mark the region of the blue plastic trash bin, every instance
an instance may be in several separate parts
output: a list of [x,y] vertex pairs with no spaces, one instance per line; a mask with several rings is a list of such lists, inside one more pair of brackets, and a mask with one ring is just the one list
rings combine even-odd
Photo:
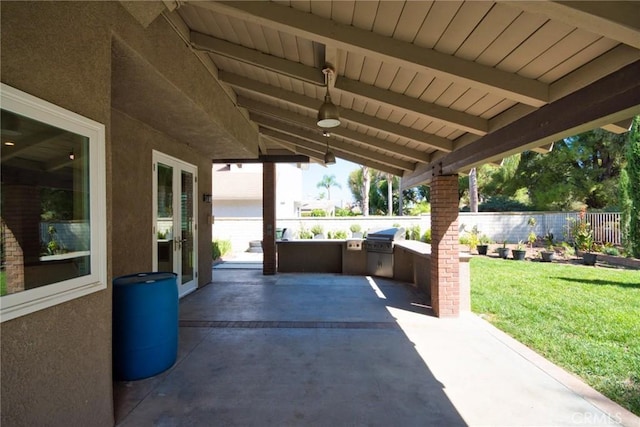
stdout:
[[178,296],[176,274],[168,272],[154,272],[152,273],[141,273],[118,277],[113,280],[113,367],[114,379],[126,381],[138,380],[156,375],[171,367],[176,362],[178,346]]

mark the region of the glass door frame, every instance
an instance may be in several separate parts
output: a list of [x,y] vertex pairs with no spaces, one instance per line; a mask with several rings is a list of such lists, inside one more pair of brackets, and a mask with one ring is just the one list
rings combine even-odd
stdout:
[[[152,195],[153,199],[152,206],[152,263],[153,271],[158,271],[158,232],[157,228],[158,216],[158,163],[171,167],[173,171],[172,185],[173,231],[171,242],[171,251],[173,255],[173,270],[177,275],[178,296],[183,297],[197,289],[198,275],[198,230],[197,219],[198,215],[197,182],[197,166],[188,163],[152,149]],[[181,185],[182,172],[190,173],[193,178],[192,193],[193,207],[193,222],[190,230],[193,237],[193,271],[192,280],[182,284],[183,273],[182,258],[182,243],[183,239],[181,225],[182,220],[181,197],[182,192]]]

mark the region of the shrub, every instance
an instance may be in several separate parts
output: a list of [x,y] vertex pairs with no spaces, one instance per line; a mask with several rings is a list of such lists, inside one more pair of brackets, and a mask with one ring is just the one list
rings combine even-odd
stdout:
[[322,209],[313,209],[311,212],[311,217],[323,217],[327,216],[326,211]]
[[427,229],[423,235],[421,240],[426,243],[431,243],[432,239],[431,233],[431,229]]
[[591,251],[593,248],[593,234],[590,223],[585,220],[585,211],[581,211],[578,221],[574,218],[569,218],[568,225],[570,236],[573,238],[575,247],[582,251]]
[[347,237],[347,232],[343,230],[338,230],[334,232],[333,233],[332,237],[329,238],[338,239],[346,239]]
[[561,244],[562,248],[563,248],[565,257],[575,256],[575,250],[573,246],[572,246],[568,243],[563,241]]
[[483,245],[488,245],[492,243],[493,243],[492,239],[487,236],[486,234],[482,234],[479,239],[479,243]]
[[516,200],[514,200],[504,196],[494,196],[489,198],[484,202],[479,204],[479,212],[502,212],[525,211],[531,210],[531,207]]
[[336,208],[335,211],[335,216],[339,217],[354,216],[356,215],[349,209],[343,208]]
[[408,240],[419,240],[421,236],[421,232],[420,225],[413,225],[409,227],[408,227],[405,233],[405,238]]
[[431,211],[431,206],[429,202],[423,201],[422,201],[413,206],[409,211],[409,215],[414,216],[418,216],[426,213],[430,213]]
[[607,255],[616,256],[620,256],[620,251],[610,243],[605,243],[605,245],[601,248],[601,252]]
[[224,256],[231,252],[232,246],[231,241],[229,240],[216,239],[212,241],[212,258],[215,260]]
[[313,234],[303,226],[301,224],[301,226],[298,232],[298,238],[301,239],[311,239],[313,238]]
[[[470,250],[475,250],[477,246],[480,242],[480,238],[479,231],[476,224],[474,225],[471,231],[466,231],[466,233],[458,238],[460,244],[469,246]],[[461,227],[463,231],[465,227],[464,223]]]

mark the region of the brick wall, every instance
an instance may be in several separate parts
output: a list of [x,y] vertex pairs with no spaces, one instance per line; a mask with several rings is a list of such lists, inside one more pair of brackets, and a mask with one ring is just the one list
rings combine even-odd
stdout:
[[460,311],[459,265],[458,220],[458,175],[435,176],[431,186],[432,218],[431,299],[432,305],[435,314],[439,317],[447,317],[458,316]]
[[33,186],[13,185],[3,185],[3,221],[2,225],[5,249],[5,265],[7,289],[7,293],[11,294],[29,288],[30,278],[25,276],[24,266],[39,263],[40,247],[39,225],[40,221],[40,198],[39,189]]

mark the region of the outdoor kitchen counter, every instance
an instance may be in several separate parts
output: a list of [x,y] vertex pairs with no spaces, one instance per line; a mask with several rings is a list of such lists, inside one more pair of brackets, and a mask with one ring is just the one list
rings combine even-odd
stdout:
[[332,273],[342,273],[342,254],[345,244],[345,240],[325,239],[302,239],[300,240],[279,240],[276,242],[277,246],[277,270],[284,273],[297,272]]
[[[431,245],[423,242],[408,240],[397,241],[394,246],[394,279],[407,282],[412,283],[424,291],[431,296]],[[466,252],[460,252],[459,257],[460,311],[470,311],[470,300],[469,296],[470,288],[470,267],[469,262],[471,258],[470,254]]]

